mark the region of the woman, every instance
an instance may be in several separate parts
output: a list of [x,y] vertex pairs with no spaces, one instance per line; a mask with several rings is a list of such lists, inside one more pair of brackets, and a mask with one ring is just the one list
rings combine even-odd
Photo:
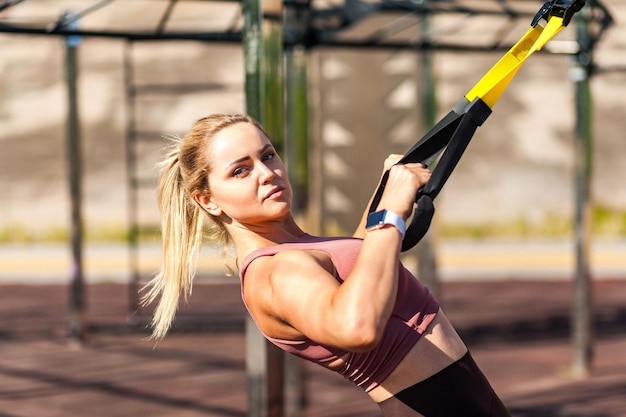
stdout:
[[390,157],[384,164],[390,175],[376,214],[362,216],[361,224],[352,238],[324,238],[307,235],[296,223],[291,213],[292,190],[283,165],[262,126],[245,115],[213,115],[199,120],[163,162],[159,185],[159,201],[162,218],[164,263],[161,271],[149,285],[150,289],[145,299],[148,303],[161,296],[153,318],[154,337],[164,337],[176,312],[180,293],[189,294],[205,219],[212,225],[212,238],[234,244],[240,273],[242,297],[249,312],[268,340],[285,350],[335,371],[362,387],[379,406],[386,417],[438,416],[443,417],[510,416],[471,358],[466,347],[429,293],[400,263],[400,251],[406,220],[412,211],[416,191],[430,179],[430,172],[420,164],[394,165],[398,158]]

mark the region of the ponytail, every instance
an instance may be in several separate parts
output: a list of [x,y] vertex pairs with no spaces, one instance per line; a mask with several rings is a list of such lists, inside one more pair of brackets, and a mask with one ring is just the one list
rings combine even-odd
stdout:
[[187,299],[192,289],[192,281],[196,271],[198,255],[202,241],[203,219],[200,208],[184,188],[179,159],[178,150],[173,150],[161,164],[158,188],[158,202],[161,216],[162,241],[164,258],[161,271],[146,285],[150,288],[143,298],[143,305],[151,304],[160,294],[160,299],[154,312],[151,324],[153,330],[152,337],[157,339],[163,337],[170,328],[178,307],[179,299],[181,294]]
[[176,140],[175,147],[161,163],[158,184],[158,203],[161,215],[161,224],[164,260],[161,270],[143,289],[149,289],[142,299],[142,305],[150,304],[160,296],[151,324],[153,330],[152,337],[156,339],[162,338],[170,328],[178,307],[179,299],[182,294],[186,300],[191,293],[192,281],[196,271],[198,255],[202,241],[205,215],[209,225],[207,238],[225,247],[231,242],[230,237],[221,221],[205,212],[195,198],[196,194],[209,193],[208,174],[210,168],[206,152],[213,137],[221,130],[237,123],[251,123],[264,133],[262,126],[253,119],[245,115],[232,115],[214,114],[198,120],[184,138]]

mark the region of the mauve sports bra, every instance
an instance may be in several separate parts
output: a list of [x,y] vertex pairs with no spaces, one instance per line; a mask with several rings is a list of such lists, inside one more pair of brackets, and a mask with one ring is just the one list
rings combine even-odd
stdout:
[[[296,341],[277,339],[265,336],[269,341],[285,351],[318,364],[329,363],[348,354],[345,364],[339,373],[368,392],[378,386],[395,368],[410,350],[434,319],[439,309],[439,303],[421,283],[400,263],[398,292],[395,305],[379,345],[372,350],[364,353],[349,352],[332,346],[322,345],[310,339]],[[355,238],[321,238],[306,234],[296,241],[260,249],[251,253],[245,258],[240,271],[240,276],[243,300],[243,282],[247,267],[258,257],[271,256],[283,250],[292,249],[323,251],[329,255],[337,271],[336,279],[341,283],[349,274],[359,254],[363,240]]]

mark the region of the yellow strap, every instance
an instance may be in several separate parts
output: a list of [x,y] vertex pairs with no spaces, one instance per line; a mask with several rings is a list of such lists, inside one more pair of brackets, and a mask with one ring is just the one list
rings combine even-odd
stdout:
[[464,97],[471,103],[476,97],[480,98],[492,109],[497,101],[526,59],[535,52],[540,50],[549,40],[564,28],[563,23],[563,18],[552,16],[548,21],[545,27],[538,25],[529,29],[523,37],[501,58]]

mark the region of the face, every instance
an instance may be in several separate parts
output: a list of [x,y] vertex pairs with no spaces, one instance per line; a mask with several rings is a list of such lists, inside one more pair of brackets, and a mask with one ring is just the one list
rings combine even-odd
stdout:
[[292,190],[288,180],[284,165],[267,137],[252,124],[241,122],[223,129],[215,136],[207,150],[209,163],[212,169],[209,174],[210,196],[200,196],[198,200],[212,215],[222,218],[226,222],[237,222],[243,224],[249,224],[279,219],[291,210]]

